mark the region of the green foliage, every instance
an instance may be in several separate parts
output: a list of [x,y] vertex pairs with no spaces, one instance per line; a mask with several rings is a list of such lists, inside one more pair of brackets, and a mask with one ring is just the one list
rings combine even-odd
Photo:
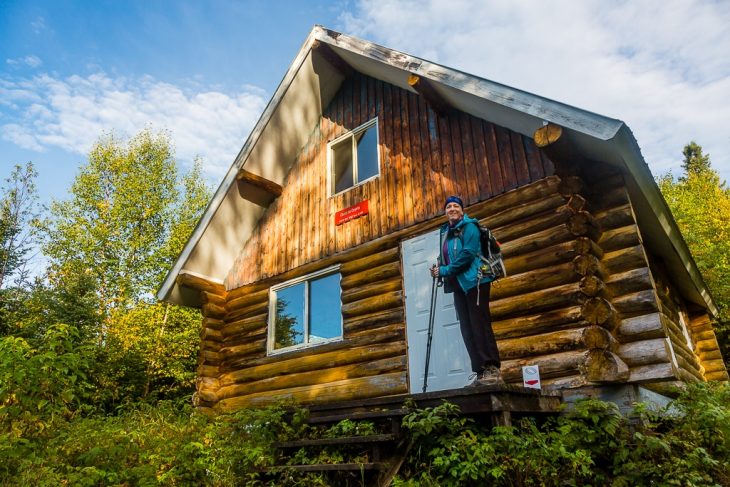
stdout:
[[618,486],[651,485],[730,485],[730,400],[730,385],[694,384],[665,410],[657,412],[638,406],[632,422],[620,415],[615,405],[594,400],[580,401],[566,414],[541,426],[530,420],[524,420],[516,426],[489,429],[471,419],[459,416],[457,408],[449,404],[414,412],[405,418],[403,424],[409,431],[415,443],[412,453],[394,485],[407,486],[426,485],[453,486],[470,485],[519,486],[609,485]]
[[38,216],[37,201],[38,197],[35,182],[37,172],[32,163],[28,162],[24,166],[16,165],[10,175],[6,180],[6,185],[0,189],[0,289],[7,286],[8,281],[13,277],[22,282],[25,277],[25,265],[32,247],[36,230],[34,224]]
[[718,336],[723,354],[726,360],[730,355],[730,191],[720,179],[719,175],[710,166],[709,156],[702,153],[702,148],[693,142],[684,148],[685,160],[683,166],[687,172],[677,180],[670,173],[658,179],[658,185],[682,233],[719,310]]

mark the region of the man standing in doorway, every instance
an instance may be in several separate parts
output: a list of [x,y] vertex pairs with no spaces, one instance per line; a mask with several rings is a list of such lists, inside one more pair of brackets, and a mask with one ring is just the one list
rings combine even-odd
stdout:
[[500,359],[495,337],[492,328],[489,306],[490,282],[479,281],[477,275],[480,264],[479,254],[481,250],[478,222],[464,213],[462,200],[457,196],[450,196],[446,199],[444,210],[447,221],[440,229],[440,265],[434,265],[431,269],[432,277],[443,279],[444,293],[453,293],[455,306],[463,339],[469,355],[473,372],[471,382],[467,387],[504,384],[500,371]]

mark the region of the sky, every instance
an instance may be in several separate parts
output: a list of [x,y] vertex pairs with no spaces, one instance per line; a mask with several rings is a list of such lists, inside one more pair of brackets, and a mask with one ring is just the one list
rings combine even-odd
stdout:
[[179,165],[185,170],[197,155],[202,160],[205,177],[217,187],[315,23],[500,83],[623,121],[631,128],[654,175],[681,174],[682,147],[693,139],[702,146],[723,179],[730,180],[730,0],[567,1],[469,0],[399,1],[155,0],[0,0],[0,179],[6,178],[14,165],[33,161],[39,172],[38,186],[43,203],[68,197],[69,187],[95,141],[105,132],[128,138],[147,128],[167,131],[173,140]]

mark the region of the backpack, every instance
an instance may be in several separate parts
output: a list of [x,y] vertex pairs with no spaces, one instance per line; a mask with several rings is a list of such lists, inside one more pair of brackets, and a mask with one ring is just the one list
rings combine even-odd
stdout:
[[480,223],[476,223],[480,234],[480,243],[481,251],[478,255],[482,262],[479,268],[477,277],[479,281],[486,278],[491,281],[507,276],[507,272],[504,263],[500,244],[489,229]]

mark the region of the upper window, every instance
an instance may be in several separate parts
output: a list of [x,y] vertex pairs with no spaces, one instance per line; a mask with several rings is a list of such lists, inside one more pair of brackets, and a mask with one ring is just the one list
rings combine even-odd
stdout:
[[378,137],[377,119],[373,119],[350,132],[336,139],[329,144],[329,153],[332,194],[341,192],[379,175]]
[[269,353],[288,349],[304,347],[323,342],[336,340],[342,338],[341,292],[340,285],[341,275],[332,268],[272,287],[270,292]]

